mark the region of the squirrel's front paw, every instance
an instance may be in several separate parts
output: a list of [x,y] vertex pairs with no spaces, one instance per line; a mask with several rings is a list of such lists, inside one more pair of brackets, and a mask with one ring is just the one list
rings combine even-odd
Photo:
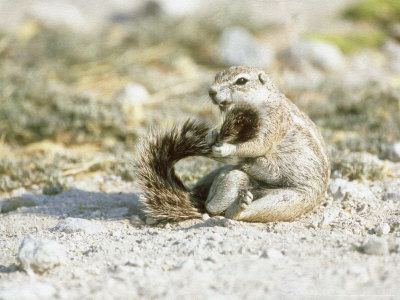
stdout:
[[225,157],[233,154],[236,150],[237,146],[232,144],[224,144],[220,146],[213,146],[212,149],[212,153],[217,156],[221,157]]

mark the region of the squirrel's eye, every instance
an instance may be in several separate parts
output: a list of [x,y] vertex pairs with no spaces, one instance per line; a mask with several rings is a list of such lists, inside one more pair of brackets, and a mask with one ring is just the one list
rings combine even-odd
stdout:
[[239,85],[243,85],[247,83],[248,81],[249,80],[243,77],[240,77],[242,78],[237,79],[235,83],[235,84]]

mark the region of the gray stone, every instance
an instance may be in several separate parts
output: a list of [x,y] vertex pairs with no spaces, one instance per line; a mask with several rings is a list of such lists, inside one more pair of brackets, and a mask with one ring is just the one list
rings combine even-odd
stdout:
[[364,253],[371,255],[384,255],[389,253],[389,249],[388,244],[386,239],[378,237],[376,237],[368,240],[362,247]]
[[257,67],[268,67],[272,63],[274,56],[271,49],[255,40],[247,30],[241,27],[228,27],[222,32],[219,41],[218,55],[222,64],[229,65],[239,65]]
[[51,240],[41,239],[37,239],[29,235],[22,241],[18,254],[18,261],[20,262],[21,268],[29,273],[34,272],[40,274],[52,269],[55,267],[64,263],[66,258],[66,253],[64,247],[56,242]]
[[96,221],[77,218],[73,218],[69,217],[59,222],[53,229],[53,230],[58,231],[69,233],[79,232],[83,232],[87,234],[94,234],[103,233],[107,231],[105,227],[100,223]]
[[338,47],[332,44],[318,41],[298,41],[280,53],[280,57],[283,62],[292,68],[300,70],[310,66],[327,71],[337,71],[343,69],[345,64],[344,57]]

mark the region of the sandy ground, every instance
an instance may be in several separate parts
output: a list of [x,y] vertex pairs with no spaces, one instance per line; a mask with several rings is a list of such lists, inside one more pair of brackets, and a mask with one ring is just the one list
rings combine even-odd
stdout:
[[[138,201],[139,193],[134,182],[126,182],[117,176],[102,175],[69,181],[65,192],[51,196],[44,195],[39,188],[13,190],[12,194],[0,194],[0,299],[277,299],[399,299],[400,292],[400,164],[388,163],[390,175],[379,181],[351,181],[334,177],[330,182],[326,198],[317,209],[294,222],[286,223],[251,224],[205,215],[203,219],[159,226],[146,226]],[[19,0],[17,7],[14,0],[0,2],[0,23],[5,29],[14,30],[23,19],[28,10],[35,18],[57,24],[59,20],[71,20],[71,25],[81,28],[101,27],[97,21],[106,22],[115,13],[129,10],[127,1],[108,0],[100,9],[92,9],[92,4],[99,1],[57,1],[64,9],[54,13],[54,5],[43,1]],[[328,3],[333,6],[349,1],[305,1],[305,7],[294,1],[272,1],[273,7],[269,6],[271,14],[281,17],[290,25],[291,18],[307,6],[313,8],[301,18],[309,20],[309,14],[317,16]],[[358,72],[379,76],[372,63],[371,72]],[[44,247],[40,248],[27,242],[33,240]],[[252,0],[255,11],[261,2]],[[291,9],[286,17],[278,12],[288,12],[287,6]],[[193,170],[193,164],[180,167]],[[203,166],[196,165],[196,172]],[[63,226],[67,220],[70,227]]]
[[[114,176],[105,178],[99,177],[71,183],[71,189],[54,196],[42,195],[40,191],[15,191],[14,196],[21,194],[24,199],[31,199],[30,206],[21,200],[18,209],[0,214],[0,299],[190,299],[262,299],[279,297],[283,299],[301,298],[362,299],[396,299],[400,294],[399,276],[400,272],[400,233],[398,227],[400,219],[400,177],[400,164],[391,164],[393,177],[379,182],[351,182],[341,179],[331,180],[327,199],[319,208],[295,222],[287,223],[251,224],[229,220],[222,217],[208,218],[161,226],[140,225],[135,215],[142,217],[134,184],[124,182]],[[63,262],[42,274],[22,269],[17,258],[20,245],[28,234],[37,239],[57,241],[66,252]],[[56,224],[68,217],[90,220],[87,224],[69,231],[56,230]],[[3,209],[11,198],[4,196],[1,202]],[[377,242],[369,248],[365,244],[371,240]]]

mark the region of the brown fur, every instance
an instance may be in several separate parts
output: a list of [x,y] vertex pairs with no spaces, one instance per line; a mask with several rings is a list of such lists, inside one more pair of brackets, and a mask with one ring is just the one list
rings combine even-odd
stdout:
[[[138,162],[138,172],[139,182],[144,194],[141,200],[149,216],[162,221],[176,221],[198,217],[206,210],[212,214],[224,214],[229,218],[251,222],[290,221],[314,208],[322,200],[329,177],[329,160],[324,142],[314,123],[277,89],[266,74],[262,70],[246,67],[232,67],[217,74],[214,84],[210,87],[210,95],[214,103],[224,111],[228,111],[226,119],[211,147],[205,142],[206,138],[215,136],[207,125],[190,121],[164,134],[153,135],[149,141],[144,142]],[[200,179],[190,192],[175,174],[173,167],[178,160],[191,155],[201,155],[232,163],[217,169]],[[246,83],[237,84],[239,78],[246,78]]]
[[139,186],[143,192],[141,199],[141,203],[145,206],[145,213],[159,221],[178,221],[188,219],[201,217],[201,213],[205,211],[204,206],[204,201],[200,201],[197,196],[189,191],[175,173],[174,166],[176,162],[183,158],[195,155],[204,156],[210,155],[211,151],[211,147],[205,143],[205,136],[211,128],[206,123],[190,120],[188,120],[180,126],[176,127],[165,133],[152,133],[148,138],[143,140],[136,165]]
[[242,103],[235,106],[227,113],[226,118],[219,132],[217,139],[217,143],[221,144],[226,143],[242,143],[252,139],[257,135],[260,129],[260,117],[258,112],[256,108],[251,105],[246,103]]

